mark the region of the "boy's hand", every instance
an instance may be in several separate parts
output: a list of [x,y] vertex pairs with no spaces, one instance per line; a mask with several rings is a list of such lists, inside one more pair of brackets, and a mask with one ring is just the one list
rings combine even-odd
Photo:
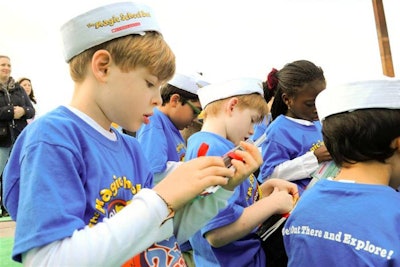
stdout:
[[236,186],[241,183],[255,171],[260,167],[263,161],[262,156],[258,148],[254,145],[250,143],[241,141],[240,146],[245,150],[236,150],[234,153],[238,155],[242,160],[232,159],[231,162],[235,170],[234,176],[228,180],[228,183],[222,187],[228,190],[234,190]]
[[269,203],[275,203],[276,214],[282,214],[289,213],[293,208],[299,197],[298,188],[296,184],[288,181],[276,178],[272,178],[265,181],[260,187],[262,198],[274,199],[274,201]]
[[[197,196],[206,188],[210,186],[217,185],[225,186],[234,174],[234,170],[226,168],[222,158],[217,156],[204,156],[185,162],[180,165],[153,188],[157,193],[161,196],[171,205],[174,210],[178,209],[189,201]],[[246,160],[249,160],[249,156],[246,156]]]
[[326,161],[332,160],[332,158],[325,145],[321,145],[320,147],[315,150],[314,149],[314,154],[316,157],[319,163]]
[[279,190],[276,186],[268,197],[270,205],[274,205],[275,207],[275,214],[285,214],[291,212],[294,207],[296,200],[293,195],[289,194],[286,190]]
[[299,196],[298,192],[298,188],[296,184],[282,179],[276,178],[271,178],[267,180],[262,184],[261,184],[260,188],[262,196],[265,197],[269,196],[275,189],[276,188],[280,191],[284,191],[291,195],[296,201]]

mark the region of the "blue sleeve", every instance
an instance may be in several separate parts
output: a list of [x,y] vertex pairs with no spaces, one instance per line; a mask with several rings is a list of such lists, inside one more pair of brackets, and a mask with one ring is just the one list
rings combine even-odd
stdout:
[[[152,123],[147,125],[143,125],[137,133],[137,138],[150,165],[152,173],[159,173],[165,170],[168,159],[168,145],[167,140],[162,127]],[[156,143],[156,148],[154,147]]]
[[291,159],[290,156],[288,148],[277,142],[268,140],[263,144],[262,149],[263,163],[260,169],[260,173],[257,179],[261,182],[265,180],[265,178],[272,174],[276,166],[286,161]]
[[204,226],[201,230],[202,235],[204,236],[204,234],[210,231],[230,224],[238,220],[239,218],[242,214],[244,210],[244,207],[235,202],[242,197],[240,191],[241,191],[239,187],[237,187],[234,193],[230,198],[227,206],[216,215],[213,219],[208,222],[206,226]]

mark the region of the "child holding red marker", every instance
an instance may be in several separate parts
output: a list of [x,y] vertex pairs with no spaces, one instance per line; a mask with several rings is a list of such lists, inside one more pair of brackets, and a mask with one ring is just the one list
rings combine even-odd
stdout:
[[[11,216],[17,222],[12,257],[26,266],[186,266],[178,244],[180,240],[186,240],[199,229],[225,205],[235,186],[261,165],[262,159],[257,147],[244,143],[245,151],[236,152],[246,161],[233,161],[236,171],[226,168],[221,157],[204,157],[183,163],[154,186],[153,175],[140,145],[136,139],[115,129],[113,123],[130,132],[135,132],[153,113],[153,109],[161,104],[160,87],[173,77],[175,70],[175,56],[162,35],[152,9],[146,5],[130,2],[115,2],[88,11],[69,20],[61,29],[65,60],[69,65],[71,77],[74,82],[74,93],[69,105],[58,107],[29,124],[29,130],[21,133],[14,145],[4,173],[4,203]],[[213,185],[221,185],[222,189],[211,196],[193,201],[204,189]],[[92,26],[129,13],[130,20],[122,20],[112,25],[105,23],[99,29]],[[191,212],[200,214],[199,209],[203,218],[191,216]],[[190,107],[185,107],[192,118]]]
[[[194,253],[195,266],[265,266],[266,258],[259,239],[255,234],[258,225],[274,214],[281,214],[289,212],[293,207],[293,196],[297,194],[297,186],[293,183],[279,179],[270,179],[259,188],[256,177],[252,174],[245,181],[235,188],[234,194],[229,200],[228,206],[222,210],[203,228],[193,236],[190,240]],[[218,84],[212,84],[199,89],[198,93],[200,101],[204,111],[204,120],[202,130],[189,137],[186,155],[187,160],[203,155],[223,155],[248,138],[254,133],[254,124],[261,121],[268,112],[268,107],[263,97],[261,81],[254,79],[237,79]]]

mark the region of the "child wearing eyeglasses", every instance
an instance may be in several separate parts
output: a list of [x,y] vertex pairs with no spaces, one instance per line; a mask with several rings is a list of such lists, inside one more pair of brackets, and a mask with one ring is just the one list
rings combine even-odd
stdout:
[[[149,119],[148,123],[142,125],[136,134],[136,136],[142,147],[145,155],[149,161],[151,170],[154,175],[154,182],[158,183],[181,163],[184,159],[186,151],[186,140],[182,135],[181,131],[193,124],[201,112],[201,107],[197,93],[200,86],[205,85],[205,83],[199,74],[195,73],[175,73],[174,77],[164,86],[160,90],[162,101],[162,105],[154,108],[154,113]],[[184,244],[180,244],[182,251],[186,252],[184,255],[187,265],[192,266],[191,248],[188,241]]]
[[147,123],[143,124],[137,132],[136,135],[150,164],[151,170],[154,175],[154,182],[158,183],[181,162],[184,160],[186,149],[186,143],[180,131],[192,124],[201,111],[201,107],[197,93],[199,86],[198,80],[200,75],[196,73],[191,74],[176,73],[172,79],[164,86],[161,89],[162,104],[153,109],[153,114]]

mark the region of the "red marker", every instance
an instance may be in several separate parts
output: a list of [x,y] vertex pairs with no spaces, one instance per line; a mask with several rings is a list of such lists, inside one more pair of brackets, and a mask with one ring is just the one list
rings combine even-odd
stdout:
[[205,143],[202,143],[199,148],[197,155],[197,157],[205,156],[206,155],[209,148],[209,145]]

